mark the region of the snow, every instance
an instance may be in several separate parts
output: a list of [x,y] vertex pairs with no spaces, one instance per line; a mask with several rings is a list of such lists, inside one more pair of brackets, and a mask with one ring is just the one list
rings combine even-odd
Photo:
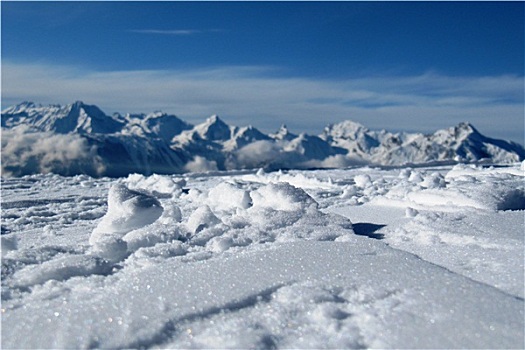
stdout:
[[275,134],[265,134],[252,126],[230,126],[215,114],[202,123],[194,126],[176,117],[158,111],[146,114],[107,115],[96,106],[78,101],[66,106],[53,105],[46,107],[27,102],[2,110],[2,171],[4,175],[19,176],[43,173],[53,173],[67,176],[79,174],[94,176],[124,177],[134,173],[146,175],[264,168],[268,170],[295,169],[341,168],[369,165],[400,166],[410,164],[454,164],[460,162],[491,164],[510,164],[525,160],[525,149],[519,144],[490,138],[483,135],[468,122],[430,134],[392,133],[385,130],[374,131],[350,120],[327,126],[319,136],[291,132],[283,125]]
[[332,170],[266,172],[262,170],[143,176],[136,173],[122,178],[64,177],[52,174],[2,178],[1,238],[2,244],[2,348],[468,348],[524,348],[524,257],[525,163],[490,167],[471,165],[389,168],[362,167]]

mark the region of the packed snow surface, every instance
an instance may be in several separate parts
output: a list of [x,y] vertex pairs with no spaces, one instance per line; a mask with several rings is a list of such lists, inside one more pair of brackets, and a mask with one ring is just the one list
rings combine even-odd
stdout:
[[411,168],[356,168],[333,170],[274,172],[246,171],[143,176],[137,174],[115,179],[81,176],[36,175],[2,179],[1,237],[2,241],[2,348],[491,348],[524,348],[524,257],[525,163],[511,166],[489,167],[465,165]]

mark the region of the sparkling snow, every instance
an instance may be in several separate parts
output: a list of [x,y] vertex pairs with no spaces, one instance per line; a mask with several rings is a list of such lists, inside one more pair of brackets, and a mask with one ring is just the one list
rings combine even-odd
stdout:
[[524,266],[525,198],[524,163],[512,166],[484,167],[469,165],[410,168],[360,168],[332,170],[274,172],[246,171],[143,176],[136,174],[117,179],[82,176],[32,175],[19,178],[2,178],[1,236],[2,240],[2,348],[524,348]]

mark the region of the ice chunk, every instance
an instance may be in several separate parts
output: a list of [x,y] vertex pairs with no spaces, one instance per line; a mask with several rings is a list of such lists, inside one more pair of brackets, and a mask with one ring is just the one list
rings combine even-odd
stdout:
[[398,176],[399,179],[408,179],[410,177],[412,170],[413,169],[407,168],[401,170]]
[[176,204],[172,203],[171,203],[164,204],[164,210],[161,216],[158,220],[161,223],[165,225],[172,225],[181,221],[182,219],[182,214],[181,210]]
[[363,188],[364,188],[372,184],[372,182],[370,176],[365,174],[361,174],[354,177],[354,181],[356,185],[357,186]]
[[228,210],[237,208],[244,209],[249,208],[252,204],[252,200],[249,194],[246,190],[240,188],[234,184],[225,182],[223,182],[218,185],[210,190],[208,194],[208,202],[212,207],[216,208],[220,208],[222,210]]
[[415,209],[410,207],[407,207],[405,212],[405,216],[408,218],[413,218],[417,216],[419,212]]
[[258,190],[251,193],[254,207],[263,207],[271,208],[275,210],[286,211],[294,211],[303,210],[311,206],[318,207],[318,203],[303,190],[286,183],[277,183],[275,184],[269,184],[258,189]]
[[408,179],[410,182],[415,183],[420,183],[424,180],[420,172],[414,171],[412,171]]
[[426,188],[443,188],[447,185],[446,184],[444,177],[440,174],[436,172],[435,172],[430,175],[424,177],[424,179],[420,185]]
[[146,189],[150,191],[154,194],[158,196],[166,197],[170,197],[173,195],[180,194],[182,191],[182,187],[186,184],[185,180],[181,178],[177,178],[169,176],[165,176],[154,174],[147,177],[143,175],[137,174],[130,174],[124,181],[130,189],[134,190],[141,189]]
[[211,210],[209,206],[205,205],[196,209],[190,216],[187,223],[187,226],[191,233],[197,233],[201,231],[205,228],[212,227],[222,222]]
[[148,225],[154,222],[162,215],[163,209],[160,203],[155,197],[144,192],[132,190],[121,184],[116,184],[110,189],[108,197],[108,210],[102,220],[94,230],[89,240],[90,244],[94,244],[108,235],[120,237],[131,231]]
[[221,252],[225,251],[234,245],[234,240],[230,237],[214,237],[208,241],[207,245],[211,251],[217,252]]

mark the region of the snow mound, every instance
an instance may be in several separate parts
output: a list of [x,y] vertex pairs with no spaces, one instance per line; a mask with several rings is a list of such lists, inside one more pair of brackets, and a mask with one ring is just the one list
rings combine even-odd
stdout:
[[241,188],[237,185],[232,183],[224,182],[218,185],[210,190],[208,194],[208,203],[214,207],[220,210],[245,209],[249,208],[253,205],[252,200],[248,191]]
[[476,166],[456,165],[444,176],[436,172],[429,174],[419,171],[409,170],[410,174],[406,179],[407,173],[399,177],[399,181],[392,186],[383,198],[376,195],[373,199],[377,204],[396,205],[403,207],[411,207],[415,209],[422,209],[437,208],[442,211],[455,211],[459,207],[488,210],[525,210],[525,187],[524,176],[513,169],[486,169]]
[[[108,192],[108,211],[93,231],[89,240],[92,254],[114,263],[143,264],[144,256],[156,256],[149,262],[181,255],[191,255],[191,259],[207,258],[235,247],[242,247],[276,241],[319,240],[324,241],[345,240],[353,233],[351,220],[334,214],[322,213],[318,203],[304,189],[296,187],[286,182],[269,183],[249,182],[236,179],[227,179],[207,188],[192,188],[182,191],[184,181],[165,176],[153,176],[132,175],[123,180],[131,189],[122,184],[115,184]],[[170,248],[157,252],[156,247],[183,242],[176,254],[166,253]],[[304,182],[306,178],[300,177],[297,182]]]
[[[293,186],[288,183],[269,183],[250,193],[254,205],[246,210],[247,222],[263,236],[270,240],[283,241],[293,241],[302,239],[313,240],[344,240],[344,237],[353,233],[351,220],[331,214],[326,214],[320,211],[318,203],[307,193],[303,189]],[[272,236],[268,238],[268,232],[273,232]]]
[[263,184],[259,183],[235,181],[224,181],[203,192],[191,188],[187,195],[180,197],[184,202],[190,202],[195,209],[182,218],[181,232],[183,237],[187,237],[187,244],[194,246],[203,246],[208,252],[219,253],[234,247],[248,246],[252,244],[279,241],[316,240],[344,240],[346,236],[353,233],[351,221],[347,219],[334,214],[326,214],[320,211],[318,203],[302,189],[285,182]]
[[108,202],[108,211],[94,230],[89,240],[90,244],[94,244],[105,239],[106,236],[114,236],[121,237],[125,234],[131,231],[148,225],[154,222],[162,215],[163,209],[158,199],[153,196],[146,193],[128,189],[125,185],[120,184],[116,184],[109,189]]
[[195,234],[201,231],[206,228],[215,226],[221,222],[219,218],[214,214],[208,206],[203,206],[195,210],[188,219],[187,226],[191,233]]
[[16,285],[19,287],[27,287],[44,283],[50,280],[61,281],[69,279],[73,277],[79,276],[83,277],[94,274],[108,274],[111,270],[112,266],[106,261],[97,257],[86,255],[66,255],[53,260],[47,261],[41,264],[29,266],[15,273]]
[[93,247],[92,252],[94,256],[97,256],[107,260],[108,261],[115,263],[122,260],[128,256],[128,246],[127,242],[117,237],[109,235],[99,237],[96,242],[92,243]]
[[367,187],[370,185],[372,185],[372,182],[370,176],[365,174],[361,174],[354,177],[354,181],[356,185],[357,186],[363,188]]
[[279,183],[275,184],[271,183],[266,186],[262,187],[258,190],[252,193],[254,207],[269,208],[279,211],[302,211],[311,206],[317,207],[317,203],[303,190],[286,183]]
[[315,177],[311,177],[307,176],[302,173],[297,173],[293,172],[287,173],[280,171],[269,173],[265,173],[263,169],[259,169],[256,173],[242,176],[242,180],[250,182],[265,183],[287,183],[293,186],[307,190],[310,189],[317,189],[332,190],[338,187],[329,181],[324,181]]

